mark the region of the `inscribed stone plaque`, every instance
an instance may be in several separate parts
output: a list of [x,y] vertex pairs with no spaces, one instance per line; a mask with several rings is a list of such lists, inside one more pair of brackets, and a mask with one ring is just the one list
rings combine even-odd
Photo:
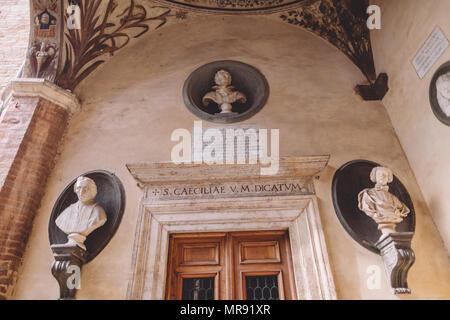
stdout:
[[298,178],[288,180],[282,179],[278,180],[264,181],[259,180],[243,182],[222,182],[214,183],[210,182],[200,183],[188,183],[166,184],[159,186],[149,186],[146,190],[146,199],[153,200],[172,200],[195,199],[201,198],[206,199],[227,198],[257,196],[275,196],[298,195],[309,195],[314,194],[314,188],[312,182],[305,179]]
[[445,35],[444,35],[439,27],[436,27],[435,29],[419,51],[412,62],[420,79],[423,79],[427,73],[449,46],[449,42]]
[[253,159],[256,162],[258,158],[259,142],[259,127],[256,125],[242,125],[240,126],[228,126],[206,127],[201,127],[202,131],[194,129],[193,142],[192,146],[194,161],[205,161],[204,156],[205,148],[214,143],[218,143],[207,133],[211,133],[215,136],[214,131],[217,130],[216,133],[220,133],[222,140],[222,150],[215,150],[223,153],[219,159],[223,159],[223,163],[234,163],[238,164],[251,163],[249,159]]

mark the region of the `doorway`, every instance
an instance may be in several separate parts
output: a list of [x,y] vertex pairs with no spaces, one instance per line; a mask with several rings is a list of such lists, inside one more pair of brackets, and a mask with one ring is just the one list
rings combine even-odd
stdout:
[[288,231],[264,231],[260,232],[203,233],[191,234],[171,234],[169,242],[169,251],[166,299],[171,300],[288,300],[297,299],[293,271]]

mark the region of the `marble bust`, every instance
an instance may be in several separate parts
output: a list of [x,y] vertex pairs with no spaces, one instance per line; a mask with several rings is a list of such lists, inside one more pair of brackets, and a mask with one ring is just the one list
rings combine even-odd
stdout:
[[442,75],[436,80],[437,97],[439,105],[444,113],[445,113],[447,117],[450,117],[450,72],[447,73]]
[[88,235],[106,223],[107,219],[106,213],[102,207],[93,200],[97,194],[97,187],[94,181],[87,177],[79,177],[74,186],[74,190],[78,197],[79,201],[71,205],[62,212],[58,217],[55,222],[58,228],[68,235],[68,240],[67,244],[74,244],[86,250],[84,243]]
[[375,167],[370,174],[370,180],[376,184],[374,188],[365,189],[358,194],[358,208],[369,216],[378,224],[378,228],[382,233],[380,240],[391,233],[395,233],[396,224],[400,223],[410,213],[410,209],[394,195],[390,193],[388,183],[393,182],[393,173],[389,168],[381,167]]
[[210,101],[214,101],[215,103],[219,104],[222,114],[232,113],[232,103],[238,102],[246,103],[247,99],[245,95],[238,91],[234,91],[235,87],[231,86],[232,80],[231,74],[227,71],[223,70],[219,70],[216,74],[214,80],[217,85],[212,88],[216,91],[207,93],[202,100],[205,107],[209,105]]

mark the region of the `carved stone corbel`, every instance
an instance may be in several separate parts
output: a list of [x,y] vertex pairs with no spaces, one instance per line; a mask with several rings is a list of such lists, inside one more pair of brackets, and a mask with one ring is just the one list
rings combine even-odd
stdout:
[[73,244],[59,244],[51,246],[55,260],[52,265],[51,272],[58,282],[60,289],[60,300],[74,300],[75,298],[77,289],[79,288],[82,265],[86,262],[86,251],[78,246]]
[[407,278],[408,272],[415,260],[415,254],[411,247],[411,241],[414,233],[410,232],[398,232],[394,233],[391,233],[376,243],[376,246],[380,251],[390,282],[395,294],[410,294],[412,290],[408,287]]
[[385,73],[380,73],[376,81],[370,84],[362,85],[357,85],[356,88],[358,92],[365,101],[375,101],[382,100],[389,90],[388,81],[388,75]]

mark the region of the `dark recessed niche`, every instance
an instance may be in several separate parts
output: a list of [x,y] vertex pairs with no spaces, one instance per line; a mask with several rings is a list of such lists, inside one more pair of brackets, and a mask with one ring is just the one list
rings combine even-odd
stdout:
[[[95,181],[98,191],[95,201],[104,209],[108,219],[104,225],[91,233],[86,239],[85,244],[87,249],[86,258],[86,263],[95,258],[106,246],[110,241],[119,227],[125,208],[125,192],[121,181],[112,173],[102,170],[94,170],[81,175],[90,178]],[[50,219],[48,228],[50,245],[63,244],[67,242],[67,235],[57,227],[55,221],[60,214],[68,207],[72,204],[77,202],[78,198],[74,191],[74,186],[78,177],[66,187],[57,200],[53,208]]]
[[[376,254],[381,254],[375,245],[381,236],[381,231],[378,230],[378,226],[374,221],[358,208],[358,193],[367,188],[373,188],[375,184],[370,179],[370,174],[373,168],[379,166],[377,163],[365,160],[356,160],[347,163],[337,170],[333,178],[332,187],[332,198],[335,211],[341,223],[350,236],[361,245]],[[393,182],[389,184],[389,191],[393,194],[409,208],[411,212],[396,228],[397,232],[414,232],[415,228],[415,213],[412,201],[408,192],[401,182],[394,176]]]
[[437,93],[436,83],[439,77],[445,74],[450,73],[450,61],[448,61],[439,67],[439,68],[435,73],[431,81],[429,91],[429,98],[431,107],[434,114],[438,119],[440,121],[445,125],[450,126],[450,116],[447,115],[442,108],[439,103],[438,92]]
[[[189,76],[184,85],[183,92],[184,101],[189,111],[201,119],[212,122],[219,123],[233,123],[247,120],[261,110],[266,103],[269,95],[269,86],[267,80],[259,70],[247,64],[237,61],[226,60],[209,63],[197,69]],[[213,87],[215,86],[214,77],[219,70],[224,70],[229,72],[232,77],[232,81],[231,85],[235,87],[235,90],[242,92],[247,98],[246,103],[236,102],[232,104],[233,108],[233,113],[229,114],[221,114],[219,106],[216,102],[211,102],[206,108],[202,102],[203,97],[209,92],[214,91]]]

